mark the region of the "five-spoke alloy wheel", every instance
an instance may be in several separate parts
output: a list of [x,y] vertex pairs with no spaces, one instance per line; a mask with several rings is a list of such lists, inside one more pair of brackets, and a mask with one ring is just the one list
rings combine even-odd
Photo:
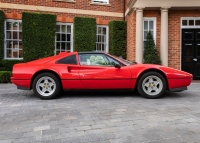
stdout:
[[48,99],[55,98],[59,94],[61,89],[59,80],[58,79],[54,74],[50,73],[44,73],[40,74],[34,79],[33,84],[33,90],[36,95],[40,98],[43,99]]
[[162,96],[166,89],[166,81],[164,77],[159,73],[155,72],[148,72],[144,74],[139,78],[139,80],[137,86],[138,92],[143,96],[147,98],[157,98]]

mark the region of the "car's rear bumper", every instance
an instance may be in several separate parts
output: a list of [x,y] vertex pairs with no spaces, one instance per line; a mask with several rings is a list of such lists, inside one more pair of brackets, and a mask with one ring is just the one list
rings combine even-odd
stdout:
[[26,79],[14,79],[12,76],[11,78],[11,82],[16,85],[18,89],[30,90],[31,88],[30,84],[31,86],[31,80],[26,80],[28,79],[24,80]]

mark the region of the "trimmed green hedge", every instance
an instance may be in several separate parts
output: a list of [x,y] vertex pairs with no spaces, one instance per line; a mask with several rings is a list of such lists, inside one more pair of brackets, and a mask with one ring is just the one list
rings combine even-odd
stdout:
[[22,63],[25,61],[21,60],[0,60],[0,71],[11,71],[13,67],[13,65],[18,63]]
[[29,61],[45,57],[49,56],[54,55],[55,46],[55,42],[56,22],[56,15],[48,14],[35,13],[31,13],[23,12],[22,15],[23,27],[22,25],[23,37],[22,39],[23,43],[23,57],[25,61]]
[[12,81],[10,79],[12,75],[12,72],[10,71],[0,71],[0,83],[9,83]]
[[0,59],[4,58],[3,57],[3,55],[4,51],[3,53],[4,49],[4,19],[5,17],[3,11],[0,10]]
[[127,23],[124,21],[111,21],[109,24],[109,34],[110,40],[109,53],[114,55],[117,56],[123,56],[121,57],[126,58],[126,47],[127,41],[126,43],[127,37]]
[[96,40],[96,19],[92,18],[79,17],[75,17],[74,20],[74,50],[77,51],[93,51],[95,50]]
[[151,63],[152,64],[161,64],[161,61],[157,51],[157,48],[156,48],[152,33],[149,31],[146,38],[144,49],[144,63],[147,64]]

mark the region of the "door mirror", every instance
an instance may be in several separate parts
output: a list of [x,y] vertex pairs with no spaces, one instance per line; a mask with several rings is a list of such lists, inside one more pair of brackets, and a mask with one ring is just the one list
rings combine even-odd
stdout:
[[116,68],[120,69],[121,67],[121,65],[120,64],[116,64],[114,65],[115,67]]

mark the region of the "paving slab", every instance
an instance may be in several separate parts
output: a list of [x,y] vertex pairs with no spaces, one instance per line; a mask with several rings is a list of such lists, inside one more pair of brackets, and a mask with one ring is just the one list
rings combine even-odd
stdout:
[[42,100],[36,97],[32,91],[17,90],[16,86],[12,84],[0,84],[0,143],[14,143],[18,142],[25,143],[34,143],[38,142],[49,143],[89,143],[142,143],[188,143],[186,142],[196,143],[200,142],[200,82],[196,81],[193,81],[186,91],[174,93],[170,92],[166,92],[164,97],[159,99],[146,99],[140,96],[137,92],[125,91],[67,91],[61,94],[59,98],[52,100]]

